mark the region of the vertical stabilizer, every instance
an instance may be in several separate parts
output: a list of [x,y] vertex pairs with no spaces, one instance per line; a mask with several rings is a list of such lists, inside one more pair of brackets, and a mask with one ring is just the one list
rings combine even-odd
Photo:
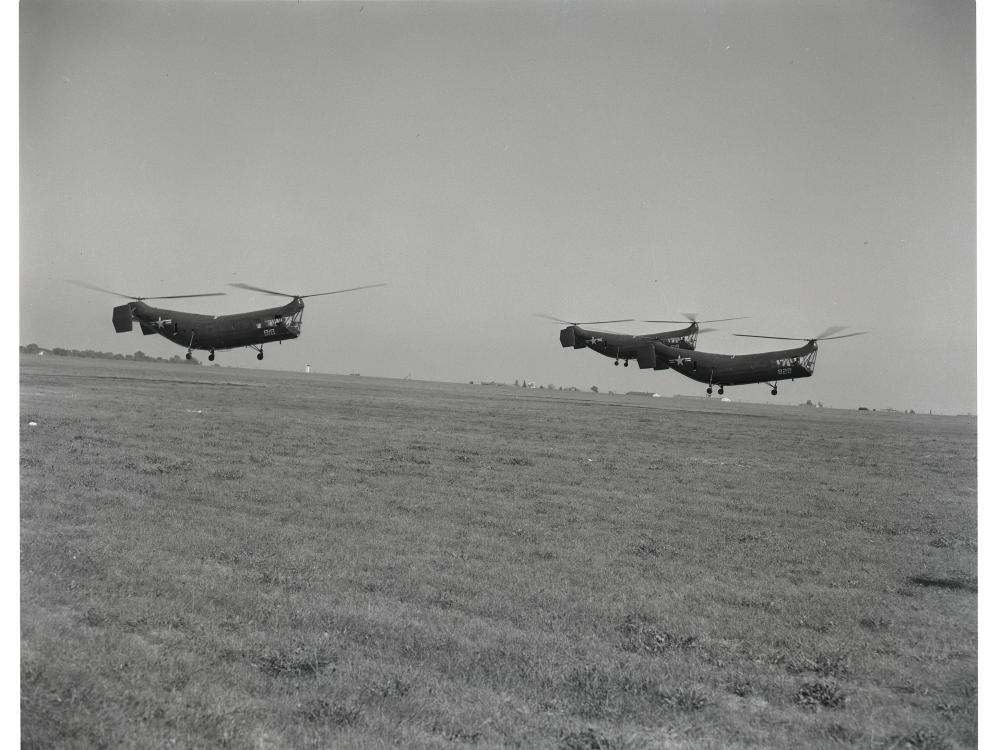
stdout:
[[131,304],[125,304],[114,308],[113,311],[112,321],[116,332],[130,332],[133,328],[133,313]]

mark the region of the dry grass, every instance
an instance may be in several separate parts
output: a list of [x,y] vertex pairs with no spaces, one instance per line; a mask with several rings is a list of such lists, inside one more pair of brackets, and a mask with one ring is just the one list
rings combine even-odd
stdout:
[[21,364],[22,734],[24,747],[490,747],[625,748],[976,747],[976,425],[973,419],[787,408],[149,364],[24,357]]

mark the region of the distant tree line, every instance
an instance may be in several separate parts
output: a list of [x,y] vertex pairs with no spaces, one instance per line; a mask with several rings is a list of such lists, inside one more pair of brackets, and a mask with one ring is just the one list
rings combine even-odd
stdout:
[[151,357],[140,350],[132,354],[125,354],[85,350],[66,349],[61,347],[45,349],[32,342],[32,344],[18,346],[21,354],[48,354],[59,356],[147,362],[162,362],[175,364],[198,365],[202,363],[195,358],[187,359],[179,355],[175,355],[169,358],[157,357]]
[[[514,387],[546,390],[573,391],[578,391],[579,389],[574,386],[556,386],[552,384],[548,384],[547,386],[537,384],[533,382],[525,380],[523,381],[515,380]],[[493,384],[501,386],[507,385],[504,383],[487,383],[480,381],[484,384]]]

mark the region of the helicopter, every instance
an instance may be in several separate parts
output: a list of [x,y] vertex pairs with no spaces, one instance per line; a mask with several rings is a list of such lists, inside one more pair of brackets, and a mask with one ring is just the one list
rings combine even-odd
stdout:
[[[688,350],[696,349],[698,333],[714,331],[710,328],[700,329],[700,322],[721,322],[743,318],[730,318],[698,321],[695,313],[683,313],[690,325],[682,329],[638,335],[590,330],[581,326],[633,321],[628,319],[580,323],[563,320],[549,315],[538,313],[539,317],[567,324],[560,332],[560,341],[563,347],[572,347],[576,349],[589,348],[609,358],[613,358],[616,366],[622,361],[625,367],[653,342]],[[647,320],[642,322],[653,323],[682,323],[686,321]]]
[[112,323],[117,333],[132,331],[135,320],[144,335],[159,334],[176,344],[187,348],[186,358],[191,360],[194,349],[209,351],[208,361],[214,361],[216,351],[247,347],[256,349],[258,360],[263,360],[263,344],[297,338],[301,334],[304,298],[348,292],[383,286],[382,283],[312,294],[292,294],[269,290],[241,283],[229,284],[234,287],[266,294],[293,298],[282,306],[227,315],[205,315],[160,308],[147,304],[146,300],[157,300],[217,296],[224,296],[224,292],[153,297],[143,297],[119,293],[79,281],[74,281],[80,286],[132,300],[112,309]]
[[816,336],[809,338],[732,334],[736,336],[807,342],[802,346],[785,350],[748,354],[721,354],[701,352],[697,353],[653,341],[641,350],[637,358],[640,368],[666,369],[672,368],[689,378],[708,384],[706,393],[710,396],[715,385],[719,395],[724,395],[724,386],[764,383],[771,386],[771,395],[777,395],[777,381],[809,377],[814,373],[819,341],[830,340],[862,335],[866,332],[832,335],[846,329],[841,326],[829,328]]

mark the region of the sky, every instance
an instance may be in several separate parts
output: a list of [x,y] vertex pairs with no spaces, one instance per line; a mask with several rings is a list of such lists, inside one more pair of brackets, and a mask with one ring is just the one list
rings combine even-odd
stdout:
[[[383,282],[385,287],[307,300],[302,338],[266,349],[263,363],[248,349],[218,353],[216,363],[231,366],[465,382],[522,380],[588,389],[704,395],[704,385],[671,373],[618,367],[594,352],[561,348],[558,324],[537,316],[542,313],[569,320],[719,318],[746,315],[699,337],[702,351],[741,353],[780,348],[775,342],[734,337],[732,333],[809,337],[834,324],[868,335],[821,343],[814,377],[780,385],[777,398],[763,385],[727,388],[732,400],[960,413],[977,412],[976,97],[976,6],[971,1],[699,0],[664,2],[151,2],[23,0],[20,11],[19,343],[170,357],[185,351],[162,337],[114,333],[110,309],[123,300],[67,283],[77,279],[136,297],[226,291],[226,297],[174,301],[173,308],[217,315],[276,305],[280,300],[230,287],[236,281],[301,295]],[[606,328],[637,333],[665,328],[636,321]]]

